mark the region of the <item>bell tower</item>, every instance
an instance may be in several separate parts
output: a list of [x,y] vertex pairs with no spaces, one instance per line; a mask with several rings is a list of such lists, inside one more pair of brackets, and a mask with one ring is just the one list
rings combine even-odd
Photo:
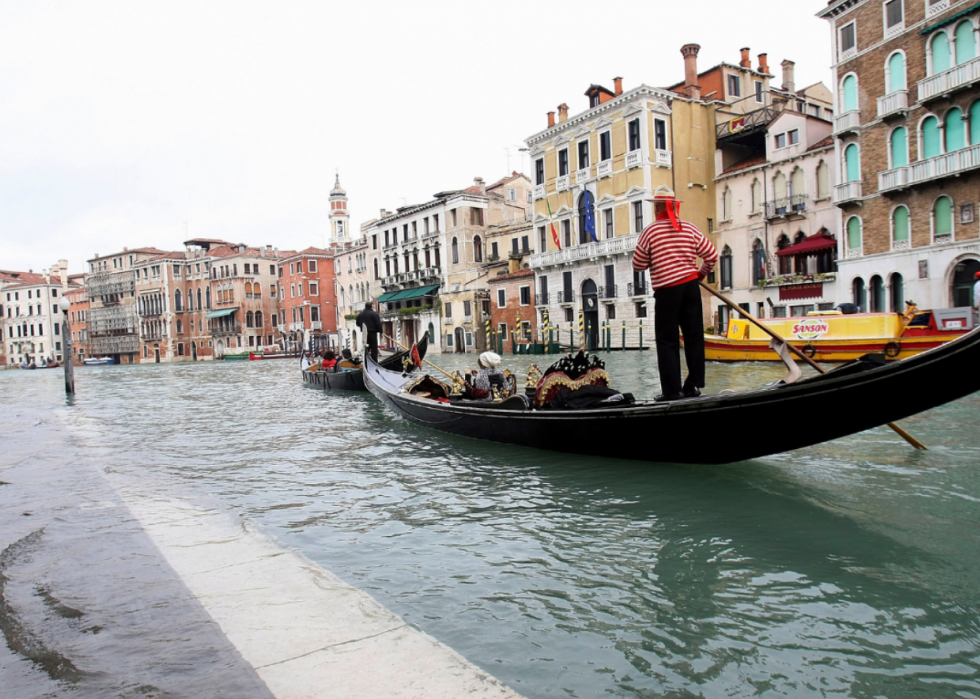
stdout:
[[341,186],[338,173],[336,177],[334,188],[330,191],[330,243],[343,245],[350,242],[349,215],[347,208],[347,196],[345,191]]

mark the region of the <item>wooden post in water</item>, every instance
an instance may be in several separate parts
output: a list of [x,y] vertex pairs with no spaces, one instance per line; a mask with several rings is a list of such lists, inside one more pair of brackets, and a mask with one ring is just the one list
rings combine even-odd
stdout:
[[639,321],[639,347],[640,351],[644,351],[643,340],[643,322],[641,318]]

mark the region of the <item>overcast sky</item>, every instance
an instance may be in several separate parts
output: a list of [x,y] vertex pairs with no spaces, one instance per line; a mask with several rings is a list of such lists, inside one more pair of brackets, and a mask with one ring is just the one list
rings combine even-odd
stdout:
[[700,70],[724,61],[738,63],[740,47],[768,53],[771,70],[778,75],[784,57],[797,61],[797,86],[830,81],[829,28],[814,16],[826,2],[761,0],[739,4],[729,0],[562,2],[333,2],[329,0],[66,1],[0,0],[0,268],[38,270],[67,257],[71,272],[80,272],[89,258],[143,245],[178,251],[189,237],[208,237],[295,250],[323,243],[328,221],[328,196],[337,170],[349,195],[353,230],[380,210],[426,201],[434,192],[469,186],[476,175],[493,182],[511,170],[529,171],[522,140],[546,127],[546,113],[564,100],[575,114],[587,108],[586,88],[593,82],[612,88],[612,77],[623,76],[625,90],[643,83],[659,87],[683,80],[682,44],[700,43]]

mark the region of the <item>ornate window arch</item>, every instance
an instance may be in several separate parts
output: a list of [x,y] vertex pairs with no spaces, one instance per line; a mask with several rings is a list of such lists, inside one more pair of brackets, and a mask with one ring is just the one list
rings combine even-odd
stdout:
[[178,312],[183,311],[182,296],[181,291],[177,288],[174,295],[174,310]]

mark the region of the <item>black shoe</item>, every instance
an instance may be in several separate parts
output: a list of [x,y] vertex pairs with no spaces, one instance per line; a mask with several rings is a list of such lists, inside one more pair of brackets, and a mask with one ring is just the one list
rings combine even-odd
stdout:
[[699,388],[695,387],[685,387],[683,390],[683,396],[686,398],[693,398],[701,396],[701,392]]
[[682,400],[685,396],[681,393],[669,394],[671,395],[663,394],[657,395],[654,400],[657,402],[669,402],[673,401]]

